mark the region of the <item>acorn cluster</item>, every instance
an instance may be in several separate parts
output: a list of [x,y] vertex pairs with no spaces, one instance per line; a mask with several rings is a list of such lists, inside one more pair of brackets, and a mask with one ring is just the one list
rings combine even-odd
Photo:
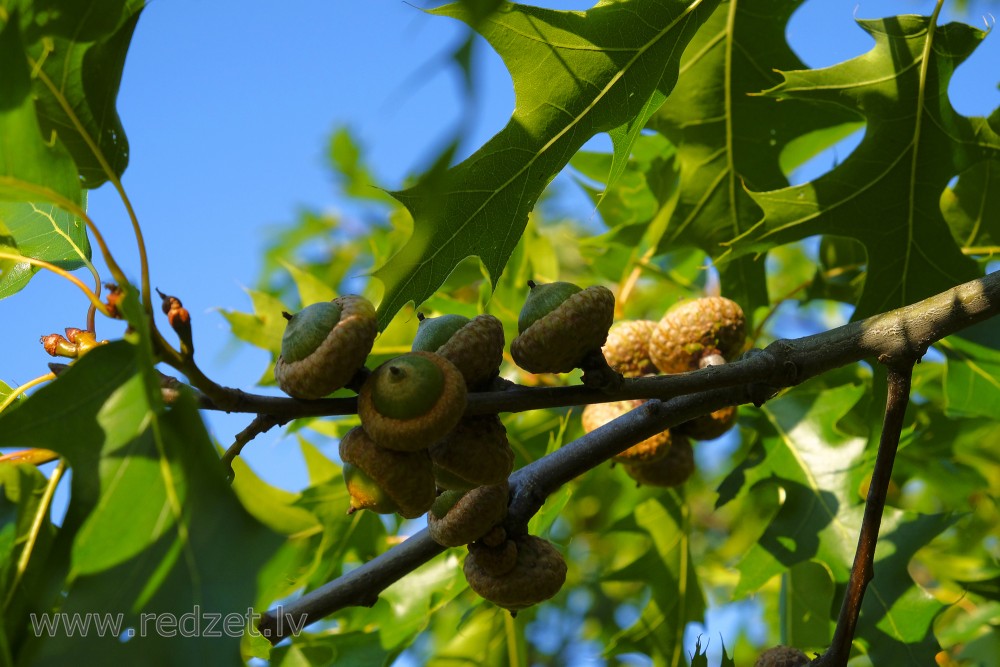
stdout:
[[[609,365],[628,379],[663,373],[680,373],[726,362],[741,354],[746,336],[746,319],[739,305],[727,298],[715,296],[682,301],[669,309],[659,321],[641,320],[621,321],[612,327],[602,350]],[[736,407],[726,407],[657,434],[631,447],[614,458],[639,485],[671,487],[681,485],[694,473],[695,465],[691,440],[710,440],[720,436],[734,426],[737,415]],[[589,404],[583,411],[582,422],[585,431],[590,432],[641,405],[642,400]]]
[[[350,295],[306,307],[288,320],[274,374],[280,387],[293,398],[317,399],[346,386],[358,386],[359,425],[345,434],[339,443],[344,479],[351,498],[349,513],[363,509],[415,518],[427,513],[428,532],[435,541],[447,547],[469,545],[464,574],[474,592],[513,612],[554,596],[566,578],[566,562],[553,545],[533,535],[508,533],[504,526],[509,500],[508,480],[515,458],[498,415],[465,415],[468,392],[486,389],[498,375],[505,343],[501,322],[491,315],[422,317],[410,352],[393,358],[368,373],[364,366],[377,332],[374,307],[363,297]],[[704,317],[704,307],[688,311],[672,309],[661,322],[623,323],[609,334],[614,312],[614,295],[604,287],[581,288],[566,282],[538,284],[529,281],[530,291],[518,321],[518,335],[511,343],[510,354],[519,367],[532,373],[562,373],[591,364],[602,355],[627,378],[664,370],[657,358],[668,360],[672,368],[730,356],[743,344],[743,322],[735,327],[729,306],[712,302],[713,313],[730,318]],[[696,438],[711,427],[691,424],[685,429],[659,434],[615,457],[639,483],[661,485],[681,484],[694,466],[688,435]],[[590,405],[583,419],[590,430],[639,405],[638,401]],[[700,328],[694,317],[705,319]]]

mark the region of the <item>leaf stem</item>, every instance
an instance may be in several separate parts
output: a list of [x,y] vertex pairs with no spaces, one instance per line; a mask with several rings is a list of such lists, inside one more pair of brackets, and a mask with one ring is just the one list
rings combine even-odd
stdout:
[[56,489],[66,469],[66,462],[62,459],[54,470],[47,483],[44,492],[37,509],[20,555],[18,559],[14,580],[9,587],[3,603],[3,609],[6,610],[17,588],[27,569],[31,554],[40,534],[45,518],[49,516],[49,509]]
[[[84,126],[66,98],[44,71],[39,68],[37,76],[50,91],[87,145],[117,192],[128,214],[137,243],[140,262],[141,282],[141,299],[143,307],[151,322],[153,317],[151,299],[148,259],[144,239],[134,208],[116,172],[112,168],[102,150]],[[116,276],[117,281],[124,283],[124,280]],[[34,67],[34,60],[29,60]]]
[[[20,262],[24,262],[50,271],[69,281],[81,289],[91,303],[91,309],[98,310],[108,317],[109,315],[106,305],[101,302],[100,297],[87,286],[78,278],[67,271],[55,265],[45,261],[21,255],[14,253],[10,253],[0,250],[0,259],[7,259]],[[90,323],[90,314],[88,311],[88,326]],[[94,330],[91,326],[90,330]]]

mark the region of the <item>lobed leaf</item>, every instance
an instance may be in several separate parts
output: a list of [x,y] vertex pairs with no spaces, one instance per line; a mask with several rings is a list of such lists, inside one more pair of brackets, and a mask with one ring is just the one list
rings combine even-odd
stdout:
[[[555,11],[507,3],[475,27],[503,57],[514,83],[517,106],[508,125],[465,161],[446,170],[436,170],[416,186],[394,194],[413,215],[413,234],[401,250],[373,274],[386,284],[386,294],[379,308],[379,323],[382,328],[407,301],[424,302],[466,256],[478,255],[495,286],[525,227],[528,215],[544,188],[591,136],[618,128],[647,112],[657,96],[666,94],[674,86],[681,51],[714,7],[718,0],[625,0],[599,4],[585,12]],[[474,16],[462,5],[450,5],[431,12],[472,23]]]
[[[828,133],[857,118],[845,109],[796,100],[778,100],[752,95],[781,81],[776,69],[792,69],[804,66],[785,40],[788,20],[802,0],[785,0],[769,3],[767,12],[761,12],[751,3],[734,0],[719,5],[688,46],[681,61],[679,78],[667,101],[651,119],[650,127],[665,135],[676,147],[680,175],[679,198],[675,208],[663,210],[666,226],[657,250],[662,253],[683,246],[696,246],[717,260],[726,250],[724,245],[753,227],[761,217],[761,211],[744,189],[777,189],[789,184],[782,170],[782,151],[792,142],[810,136],[813,143],[798,145],[799,160],[825,147],[837,135]],[[768,302],[762,262],[743,257],[720,265],[722,292],[739,302],[748,313]]]
[[960,116],[950,105],[946,91],[954,69],[971,54],[986,33],[963,24],[935,25],[930,17],[900,16],[886,19],[858,21],[877,43],[869,53],[826,69],[783,72],[783,82],[766,92],[775,99],[818,103],[858,111],[868,120],[867,133],[858,148],[842,163],[813,182],[781,189],[749,192],[765,218],[738,238],[732,247],[737,254],[765,251],[774,246],[822,233],[856,238],[867,250],[868,274],[853,317],[861,318],[913,302],[977,276],[976,265],[962,254],[941,212],[939,200],[949,180],[985,158],[1000,156],[1000,138],[985,119]]

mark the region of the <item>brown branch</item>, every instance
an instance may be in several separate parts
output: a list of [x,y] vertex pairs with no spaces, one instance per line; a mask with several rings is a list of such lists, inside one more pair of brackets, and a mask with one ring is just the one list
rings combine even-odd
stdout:
[[[921,357],[933,342],[1000,312],[1000,271],[912,305],[815,335],[793,340],[776,341],[763,350],[752,351],[736,362],[677,375],[627,380],[619,391],[610,393],[579,387],[539,388],[514,387],[470,395],[468,412],[474,414],[527,410],[633,398],[659,398],[667,401],[652,401],[519,470],[511,476],[511,506],[508,524],[515,529],[525,524],[555,489],[650,435],[723,406],[749,402],[760,405],[782,387],[794,385],[838,367],[868,358],[875,358],[891,367],[905,367]],[[283,620],[312,623],[340,609],[356,605],[372,605],[382,590],[445,550],[431,540],[426,531],[421,531],[368,563],[279,609],[265,613],[258,627],[273,644],[288,634],[277,631],[290,625]],[[670,397],[696,391],[700,393],[678,398]],[[297,403],[307,407],[315,401]],[[894,428],[887,423],[884,434]]]
[[[539,510],[547,496],[571,480],[597,466],[629,447],[659,432],[723,406],[755,400],[746,389],[741,387],[676,398],[668,402],[653,400],[514,472],[510,478],[511,504],[505,527],[510,534],[524,533],[529,519]],[[263,635],[273,643],[279,642],[294,628],[301,628],[346,607],[375,605],[379,592],[445,550],[431,539],[425,528],[369,562],[333,581],[263,615],[258,627]]]
[[246,428],[235,436],[234,442],[226,451],[221,458],[227,479],[231,480],[236,476],[231,463],[246,445],[258,435],[266,432],[275,426],[282,426],[286,421],[275,417],[271,415],[261,414],[256,416]]
[[831,646],[824,654],[809,664],[819,667],[845,667],[850,656],[852,643],[866,588],[874,575],[874,558],[877,541],[895,456],[898,447],[910,390],[913,362],[896,367],[890,366],[888,374],[888,388],[884,421],[876,460],[869,489],[855,557]]

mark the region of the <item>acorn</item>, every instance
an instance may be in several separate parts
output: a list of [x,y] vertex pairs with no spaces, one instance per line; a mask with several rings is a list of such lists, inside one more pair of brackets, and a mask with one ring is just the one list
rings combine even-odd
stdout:
[[506,478],[502,483],[489,486],[482,486],[467,492],[459,491],[445,491],[437,497],[428,514],[428,533],[439,544],[450,547],[466,545],[479,539],[485,535],[507,515],[509,489]]
[[351,499],[349,513],[366,508],[380,514],[397,513],[406,518],[416,518],[429,510],[435,501],[436,491],[429,457],[425,451],[411,452],[396,451],[380,447],[358,426],[345,433],[340,442],[339,451],[341,459],[344,463],[343,474]]
[[701,358],[710,354],[719,354],[727,360],[739,356],[746,338],[746,319],[740,306],[727,298],[716,296],[683,301],[670,308],[654,329],[649,342],[650,357],[662,373],[679,373],[697,369]]
[[449,360],[459,369],[466,381],[467,387],[471,389],[483,385],[497,375],[502,360],[504,345],[503,325],[496,317],[487,314],[479,315],[471,319],[456,314],[450,314],[428,319],[419,314],[420,322],[411,350],[418,351],[434,352]]
[[[648,463],[665,457],[670,449],[672,439],[669,429],[664,431],[642,441],[613,457],[613,461],[624,463]],[[642,405],[645,401],[635,399],[622,401],[589,404],[584,408],[581,419],[584,430],[588,433],[600,427],[622,415]]]
[[612,325],[602,351],[608,365],[628,379],[659,373],[649,354],[649,340],[658,322],[650,320],[625,320]]
[[490,548],[480,545],[470,545],[469,556],[465,559],[464,572],[471,589],[482,597],[512,612],[531,606],[554,596],[560,589],[566,578],[567,566],[561,554],[546,540],[530,535],[523,535],[508,541],[499,551],[511,551],[506,545],[512,543],[516,548],[516,559],[510,570],[502,574],[496,574],[497,569],[495,561],[502,562],[501,558],[493,559],[483,551]]
[[695,469],[693,450],[689,439],[683,436],[675,435],[672,439],[672,444],[665,456],[649,463],[633,464],[625,465],[626,473],[640,485],[667,487],[673,487],[680,486],[690,478]]
[[372,348],[377,332],[377,324],[374,307],[364,297],[347,295],[329,301],[313,304],[293,315],[286,314],[288,321],[282,338],[281,353],[275,365],[274,374],[280,388],[294,398],[308,399],[320,398],[344,386],[364,364]]
[[784,646],[775,646],[764,651],[758,658],[754,664],[754,667],[803,667],[809,663],[810,659],[802,652],[794,647]]
[[738,414],[737,406],[727,406],[711,413],[680,424],[673,429],[675,433],[682,434],[698,441],[711,440],[720,437],[727,432],[735,425]]
[[540,284],[529,281],[530,292],[521,311],[518,322],[519,336],[511,343],[511,354],[518,366],[532,373],[562,373],[572,371],[590,353],[599,351],[606,341],[614,315],[614,295],[604,286],[594,286],[584,289],[567,282]]
[[464,377],[451,362],[437,354],[426,352],[410,352],[383,363],[368,378],[362,387],[358,399],[358,412],[362,426],[371,438],[382,447],[403,451],[413,451],[425,449],[445,435],[457,424],[466,407],[467,393]]
[[506,479],[513,472],[514,453],[508,441],[505,427],[497,415],[464,416],[451,432],[429,447],[435,478],[440,489],[468,490],[476,487],[497,484]]

